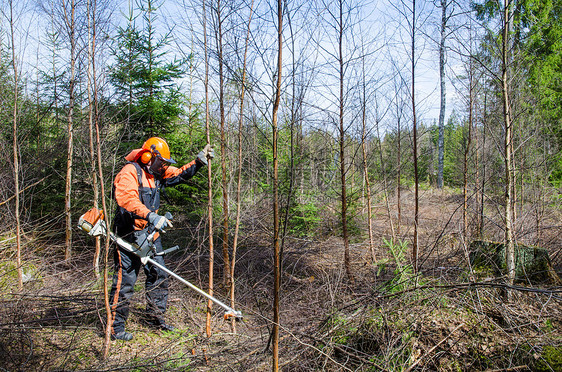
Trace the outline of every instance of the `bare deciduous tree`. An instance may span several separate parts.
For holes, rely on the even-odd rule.
[[[227,164],[228,159],[227,152],[227,131],[225,119],[225,80],[224,65],[223,24],[225,21],[224,6],[221,0],[217,0],[213,3],[214,19],[214,29],[218,67],[219,83],[219,94],[218,98],[219,106],[220,134],[220,151],[222,202],[223,202],[222,209],[222,248],[223,260],[225,267],[223,271],[223,281],[228,287],[230,271],[227,267],[230,261],[229,254],[229,191],[228,187],[229,181],[228,177]]]
[[[98,117],[97,90],[97,85],[95,64],[96,42],[97,4],[97,0],[88,0],[87,6],[88,8],[88,79],[87,83],[88,101],[88,120],[91,175],[92,179],[94,208],[98,209],[99,195],[99,190],[97,177],[95,143],[94,139],[95,123]],[[93,258],[93,266],[96,277],[99,277],[99,262],[101,250],[101,244],[100,237],[95,237],[95,250]]]
[[[207,144],[211,144],[210,132],[211,134],[209,107],[209,62],[208,51],[207,30],[206,7],[206,0],[203,0],[202,5],[203,15],[202,20],[204,43],[204,52],[205,74],[204,80],[205,100],[205,126],[206,130]],[[208,217],[209,239],[209,268],[208,291],[209,295],[213,296],[213,284],[214,280],[213,276],[214,264],[214,252],[213,229],[212,177],[211,166],[211,159],[208,159]],[[207,337],[211,337],[211,315],[213,302],[209,300],[207,305],[206,326],[206,331]]]
[[[515,277],[515,244],[513,235],[514,217],[514,171],[513,148],[513,123],[510,98],[510,82],[509,72],[511,61],[511,26],[513,19],[513,2],[510,0],[505,0],[503,4],[502,19],[502,38],[501,69],[502,73],[501,78],[501,87],[503,107],[504,141],[505,182],[505,235],[506,257],[506,264],[508,283],[513,284]]]
[[[363,56],[362,61],[362,68],[361,101],[361,120],[362,128],[361,145],[364,177],[366,194],[367,214],[368,225],[369,247],[371,255],[371,259],[374,263],[376,259],[373,235],[372,212],[371,189],[371,183],[369,177],[367,155],[366,145],[367,137],[367,88],[365,65],[365,53],[361,52]],[[390,219],[391,227],[393,222]],[[387,179],[383,176],[385,181]]]
[[[274,281],[273,328],[272,338],[273,344],[273,357],[272,370],[275,372],[279,371],[279,341],[280,319],[280,286],[281,266],[279,236],[279,209],[278,186],[278,151],[277,147],[278,143],[278,131],[277,124],[281,95],[282,69],[283,26],[283,13],[282,0],[277,0],[277,13],[278,55],[276,76],[277,77],[272,115],[272,126],[273,136],[272,140],[273,156],[273,221],[273,229],[274,233],[273,240],[274,268]]]
[[[69,101],[67,119],[67,156],[66,171],[65,194],[65,210],[66,228],[65,251],[65,259],[70,260],[72,253],[72,229],[71,206],[72,179],[73,173],[74,138],[74,119],[76,76],[77,49],[76,18],[76,4],[74,0],[70,0],[69,8],[63,3],[64,20],[68,34],[70,46],[69,64],[70,66],[70,77],[68,89],[69,97]]]
[[[414,194],[414,224],[412,258],[412,262],[414,270],[417,274],[418,269],[419,247],[419,183],[418,160],[418,140],[417,125],[416,106],[415,95],[416,91],[415,84],[415,74],[416,60],[415,56],[416,40],[416,1],[412,0],[410,36],[411,38],[411,93],[412,115],[413,125],[412,129],[413,139],[413,153],[414,175],[414,185],[415,189]]]
[[[452,3],[450,0],[440,0],[441,16],[439,47],[439,65],[440,87],[440,106],[438,126],[439,130],[438,145],[438,166],[437,187],[441,189],[443,186],[444,151],[444,130],[445,122],[446,100],[446,76],[445,72],[446,66],[446,45],[448,22],[451,17],[450,12],[448,15],[448,10]]]
[[[338,148],[338,169],[340,185],[340,217],[342,232],[342,238],[344,246],[344,266],[348,279],[353,282],[354,277],[351,267],[351,262],[349,242],[349,218],[348,173],[353,163],[347,157],[346,142],[350,134],[349,129],[352,122],[346,116],[351,95],[349,87],[350,83],[348,73],[352,62],[357,56],[356,46],[353,42],[353,27],[356,23],[354,18],[358,11],[358,6],[354,1],[338,0],[322,2],[322,11],[328,15],[325,20],[328,26],[328,34],[331,41],[328,47],[324,45],[326,41],[319,42],[319,46],[332,62],[333,76],[333,87],[328,87],[333,93],[333,105],[337,107],[331,115],[331,120],[335,126],[337,134],[336,140]]]
[[[244,46],[242,73],[241,79],[240,90],[239,120],[238,127],[238,151],[236,203],[236,212],[234,232],[231,260],[229,267],[230,273],[230,280],[229,284],[230,290],[230,303],[231,307],[235,308],[235,267],[236,263],[241,211],[241,197],[242,175],[243,160],[242,155],[242,138],[244,119],[244,108],[246,88],[247,59],[253,10],[254,1],[252,0],[250,7]],[[236,333],[236,319],[231,319],[231,326],[234,333]]]
[[[19,91],[18,61],[16,58],[15,31],[15,24],[13,5],[13,0],[9,0],[9,18],[11,45],[12,57],[12,65],[14,78],[13,95],[13,154],[14,190],[14,195],[15,203],[14,210],[16,222],[16,261],[18,276],[18,286],[19,290],[23,290],[23,275],[21,253],[21,231],[20,208],[20,181],[19,177],[20,173],[19,166],[18,122],[19,113],[18,109]]]

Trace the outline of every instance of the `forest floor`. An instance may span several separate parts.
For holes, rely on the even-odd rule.
[[[365,233],[353,237],[350,247],[353,280],[347,277],[343,264],[343,243],[331,223],[325,222],[316,238],[287,238],[284,243],[281,301],[280,368],[288,371],[562,371],[562,287],[556,282],[533,283],[521,281],[507,291],[502,278],[488,272],[471,269],[468,258],[468,246],[462,238],[462,196],[451,192],[425,191],[420,208],[420,272],[415,276],[410,267],[412,209],[405,194],[400,234],[395,220],[393,228],[402,239],[389,245],[391,230],[385,205],[376,207],[374,222],[375,262]],[[131,342],[111,341],[108,358],[103,358],[105,316],[102,279],[94,275],[91,251],[77,249],[71,263],[61,260],[63,246],[41,237],[25,236],[24,271],[27,279],[22,292],[16,292],[13,243],[7,236],[0,238],[0,371],[267,371],[271,370],[272,268],[271,235],[263,220],[245,220],[236,265],[236,307],[244,316],[233,331],[231,324],[222,319],[222,313],[215,305],[212,320],[212,336],[208,338],[205,331],[206,301],[177,281],[171,280],[167,320],[179,330],[172,332],[155,331],[144,324],[144,275],[139,276],[127,328],[135,336]],[[561,211],[555,208],[545,209],[535,219],[530,208],[520,210],[519,241],[546,247],[558,272],[562,265]],[[164,237],[165,246],[180,244],[184,249],[167,257],[168,267],[196,285],[206,288],[208,260],[203,248],[186,246],[186,237],[202,233],[196,229],[183,228],[179,219],[176,229]],[[487,208],[486,239],[501,240],[501,209],[489,204]],[[215,295],[225,301],[228,293],[222,283],[222,263],[218,247],[215,257]],[[76,244],[92,244],[76,232]],[[365,231],[364,223],[358,222],[358,230]],[[251,213],[254,219],[267,213]]]

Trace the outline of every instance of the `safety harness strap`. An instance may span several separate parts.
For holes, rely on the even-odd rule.
[[[141,189],[142,187],[142,170],[140,166],[137,162],[129,162],[129,163],[134,165],[137,172],[138,183],[139,193],[139,197],[141,201],[144,205],[148,206],[152,205],[152,203],[157,194],[160,187],[161,187],[160,182],[156,177],[155,180],[155,187],[150,193],[150,199],[152,199],[148,201],[143,199],[143,193]],[[148,208],[151,209],[150,207]]]

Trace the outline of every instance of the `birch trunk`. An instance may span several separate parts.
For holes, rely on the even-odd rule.
[[[513,143],[513,132],[509,92],[509,80],[508,73],[510,61],[510,22],[512,5],[511,0],[506,0],[504,4],[503,15],[502,65],[502,74],[501,78],[502,88],[503,108],[504,136],[505,177],[506,181],[505,190],[505,237],[507,278],[508,284],[512,285],[515,278],[515,245],[513,236],[514,214],[514,180]],[[508,300],[510,296],[508,290]]]
[[[14,99],[13,116],[13,156],[14,178],[14,188],[15,210],[14,210],[16,222],[16,261],[18,276],[18,288],[21,292],[23,288],[23,275],[21,253],[21,230],[20,207],[19,162],[18,135],[18,104],[19,96],[18,91],[19,79],[15,49],[15,35],[13,9],[13,1],[10,0],[9,4],[10,10],[10,25],[12,57],[12,63],[14,75],[14,84],[13,95]]]
[[[446,39],[447,11],[447,0],[441,0],[441,24],[440,33],[439,56],[440,89],[440,108],[438,125],[439,129],[438,148],[438,174],[437,185],[439,189],[442,189],[444,185],[443,179],[444,157],[444,129],[446,101],[445,60],[445,43]]]

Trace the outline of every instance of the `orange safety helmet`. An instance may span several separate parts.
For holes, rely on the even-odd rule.
[[[141,155],[140,161],[145,164],[149,163],[154,157],[158,157],[162,160],[169,163],[177,163],[171,157],[170,151],[167,142],[163,139],[159,137],[152,137],[145,141],[142,147],[142,150],[146,150]]]

